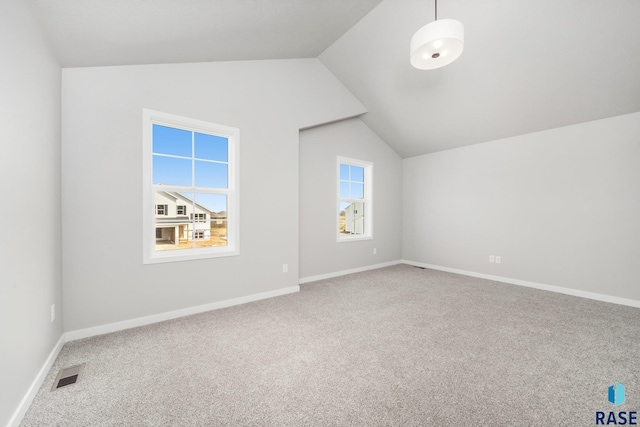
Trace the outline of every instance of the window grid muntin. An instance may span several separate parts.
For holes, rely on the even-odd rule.
[[[222,194],[227,195],[227,203],[226,210],[227,218],[229,217],[228,204],[229,176],[230,172],[229,163],[229,155],[226,162],[195,158],[195,136],[197,132],[205,135],[220,136],[211,132],[197,131],[191,129],[172,125],[162,124],[159,126],[186,131],[191,133],[191,157],[190,157],[153,152],[153,137],[152,140],[152,157],[157,156],[171,158],[177,158],[191,161],[191,186],[182,186],[168,185],[152,183],[153,191],[167,191],[173,188],[179,190],[179,193],[189,192],[190,196],[192,212],[188,222],[191,226],[191,230],[186,232],[192,234],[191,243],[191,249],[197,249],[197,244],[195,235],[196,231],[196,224],[207,223],[206,213],[202,213],[194,214],[196,207],[195,194],[199,193],[212,194]],[[195,174],[196,172],[195,161],[204,161],[212,163],[223,164],[227,165],[227,187],[199,187],[195,186],[196,179]],[[229,137],[223,136],[227,141],[227,154],[229,151]],[[152,122],[152,128],[159,123]],[[227,227],[227,243],[229,230]],[[153,165],[152,167],[152,177],[153,175]]]
[[[165,251],[159,252],[148,237],[151,232],[154,236],[153,228],[148,222],[155,222],[145,214],[145,226],[144,264],[237,255],[239,250],[239,215],[238,208],[239,204],[238,181],[239,129],[231,127],[144,109],[144,130],[145,158],[144,162],[145,178],[144,188],[149,190],[148,194],[143,205],[153,207],[152,199],[156,191],[192,192],[206,194],[214,194],[224,196],[225,216],[221,218],[213,218],[209,223],[214,223],[224,229],[222,238],[225,242],[225,246],[217,246],[190,248],[187,253],[180,251]],[[194,169],[193,164],[196,160],[201,161],[226,165],[226,188],[220,188],[174,185],[160,185],[152,183],[153,167],[152,162],[154,155],[181,158],[185,156],[154,153],[153,146],[153,125],[158,125],[190,132],[192,142],[196,133],[214,137],[213,143],[217,144],[220,139],[226,140],[226,147],[208,148],[201,152],[213,157],[226,158],[226,161],[209,159],[194,155],[190,160],[192,164],[192,174],[191,183],[194,183],[193,173]],[[196,151],[192,145],[192,155]]]
[[[153,121],[152,122],[152,129],[156,125],[168,128],[186,131],[191,133],[191,157],[162,153],[158,153],[153,150],[153,136],[152,139],[152,161],[154,156],[177,159],[188,160],[191,162],[191,186],[180,186],[184,188],[192,188],[209,189],[213,188],[222,189],[228,189],[229,187],[230,180],[229,143],[229,137],[225,135],[218,135],[209,131],[196,130],[185,127],[181,127],[176,125],[165,124]],[[227,162],[223,161],[200,158],[195,156],[195,137],[196,133],[214,136],[223,138],[227,140]],[[195,185],[196,179],[195,175],[196,165],[195,161],[226,165],[227,169],[226,177],[227,187],[199,187]],[[160,184],[151,182],[153,186],[160,185]],[[153,175],[153,165],[152,167],[152,177]]]
[[[371,239],[373,236],[372,187],[373,183],[373,163],[359,160],[346,158],[338,156],[337,167],[337,217],[337,223],[336,230],[338,242],[345,241]],[[341,204],[343,202],[351,204],[358,202],[362,204],[363,216],[363,232],[359,234],[341,234],[340,229],[340,220]],[[363,198],[345,197],[341,197],[341,182],[355,183],[363,185]],[[352,166],[358,167],[363,169],[363,181],[352,180]],[[342,180],[341,169],[342,165],[348,166],[348,178]],[[349,190],[349,196],[351,196],[351,187]]]

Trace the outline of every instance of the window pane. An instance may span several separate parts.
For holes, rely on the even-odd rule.
[[[199,161],[195,160],[195,186],[198,187],[223,188],[228,188],[228,168],[227,164]]]
[[[163,206],[166,211],[166,216],[155,216],[155,248],[159,251],[169,251],[186,249],[190,249],[192,246],[185,234],[191,222],[187,216],[177,214],[179,205],[183,211],[191,212],[193,208],[193,194],[189,193],[182,193],[163,191],[156,191],[154,197],[156,207]]]
[[[186,207],[186,211],[184,215],[188,215],[193,213],[194,193],[188,192],[182,192],[178,193],[170,193],[175,195],[177,199],[177,203]]]
[[[350,198],[349,185],[349,183],[347,182],[340,182],[340,198]]]
[[[349,180],[349,165],[345,164],[340,164],[340,180]]]
[[[345,232],[346,218],[346,211],[347,207],[351,204],[348,202],[340,202],[339,223],[339,233],[342,234],[349,234]]]
[[[209,222],[209,239],[198,243],[198,247],[206,247],[227,246],[227,222],[226,215],[223,217],[216,218]]]
[[[192,132],[184,130],[167,127],[154,124],[153,127],[153,153],[176,155],[190,157],[192,156]]]
[[[228,139],[223,137],[199,133],[195,133],[195,157],[201,159],[220,161],[224,162],[228,162]]]
[[[153,155],[153,184],[177,185],[190,186],[192,181],[191,170],[191,160],[159,156]]]
[[[356,234],[364,234],[364,202],[355,202],[350,204],[346,203],[344,210],[341,202],[341,217],[344,211],[344,229],[341,229],[341,234],[348,234],[352,235]]]
[[[227,195],[197,193],[195,196],[196,206],[205,209],[209,220],[206,224],[206,233],[209,237],[202,240],[196,243],[197,247],[227,246]],[[200,228],[204,228],[204,224],[200,224]]]
[[[351,198],[356,199],[360,199],[364,198],[364,184],[360,184],[352,183],[350,184],[351,188]]]
[[[350,180],[353,181],[363,183],[364,181],[364,168],[362,167],[354,166],[350,166],[351,170],[351,176]]]
[[[200,207],[206,209],[199,212],[202,212],[213,213],[226,213],[227,209],[227,196],[222,194],[217,194],[195,193],[195,201]]]
[[[187,249],[191,249],[192,245],[186,237],[185,232],[189,225],[186,223],[174,224],[156,224],[156,231],[155,248],[159,251],[163,251]]]
[[[155,217],[156,250],[163,251],[220,246],[227,246],[227,195],[199,193],[183,193],[156,191],[155,196],[156,206],[165,206],[169,216]],[[178,207],[186,210],[186,216],[178,215]]]

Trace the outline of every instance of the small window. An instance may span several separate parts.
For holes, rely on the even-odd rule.
[[[143,263],[155,263],[237,255],[239,238],[238,153],[239,130],[235,128],[145,109],[143,113],[143,227]]]
[[[338,213],[337,238],[339,242],[366,239],[372,238],[372,223],[373,219],[372,190],[373,164],[365,161],[338,157],[337,199]]]
[[[207,218],[207,214],[205,213],[195,213],[197,214],[192,214],[190,215],[190,219],[196,222],[200,222],[202,223],[206,222]]]

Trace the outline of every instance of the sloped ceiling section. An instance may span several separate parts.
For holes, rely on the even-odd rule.
[[[416,30],[434,19],[434,0],[385,0],[318,57],[361,101],[369,111],[362,119],[404,158],[638,111],[640,107],[640,0],[565,0],[561,1],[545,0],[441,0],[438,5],[438,17],[459,19],[465,25],[465,50],[457,61],[441,69],[426,71],[415,70],[409,64],[409,41]]]
[[[28,0],[40,22],[45,34],[63,67],[73,67],[243,60],[270,59],[315,58],[382,0],[116,0]]]

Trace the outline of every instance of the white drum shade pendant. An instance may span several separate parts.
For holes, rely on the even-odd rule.
[[[462,53],[464,46],[464,28],[462,23],[453,19],[447,19],[437,20],[437,0],[436,1],[436,20],[427,24],[417,31],[411,39],[410,48],[410,59],[411,63],[415,68],[425,70],[438,68],[449,64],[458,58]]]

